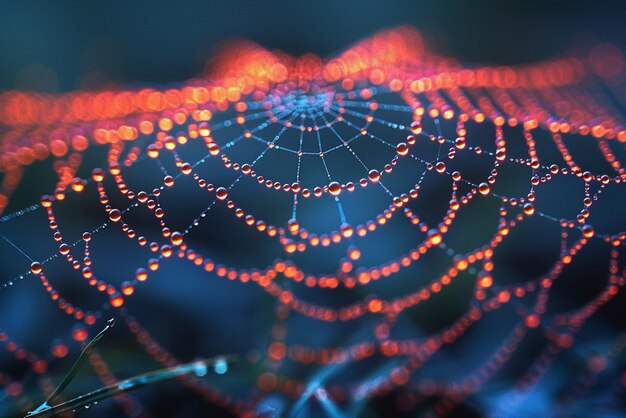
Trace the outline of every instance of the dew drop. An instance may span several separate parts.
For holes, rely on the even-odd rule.
[[[228,365],[225,359],[223,358],[217,358],[214,364],[214,371],[215,373],[220,375],[225,374],[228,370]]]
[[[181,245],[183,241],[183,237],[181,233],[177,231],[176,231],[171,234],[170,239],[173,245],[177,246]]]
[[[137,281],[141,282],[145,282],[147,280],[148,276],[147,270],[146,270],[143,268],[138,268],[135,274]]]
[[[408,154],[409,148],[407,144],[403,142],[400,143],[396,145],[396,151],[399,155],[403,156],[405,156]]]
[[[329,193],[333,196],[339,196],[341,192],[342,188],[340,184],[337,182],[331,182],[328,186]]]
[[[487,182],[483,182],[479,184],[478,189],[479,193],[483,195],[484,196],[488,195],[490,192],[490,187]]]
[[[32,273],[35,274],[40,274],[42,271],[42,266],[40,262],[35,261],[34,263],[33,261],[30,267]]]
[[[121,217],[121,212],[117,209],[112,209],[109,213],[109,218],[111,221],[116,222],[120,221]]]
[[[595,235],[595,231],[593,227],[590,225],[586,225],[582,227],[582,232],[584,237],[587,238],[591,238]]]
[[[228,196],[228,190],[223,187],[219,187],[216,191],[216,197],[220,200],[225,200]]]
[[[435,229],[430,229],[427,234],[428,238],[428,242],[432,245],[439,245],[442,241],[442,236],[439,230]]]
[[[104,179],[104,172],[102,169],[98,168],[97,168],[92,171],[92,179],[96,182],[102,182]]]
[[[376,170],[374,169],[369,171],[368,176],[369,180],[375,183],[379,181],[381,176],[380,177],[380,173]]]
[[[531,203],[526,203],[523,208],[523,212],[527,215],[530,216],[534,214],[535,212],[535,208],[533,204]]]

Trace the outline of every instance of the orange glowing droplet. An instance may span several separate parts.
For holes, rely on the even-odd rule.
[[[478,190],[481,195],[485,196],[489,194],[491,189],[490,188],[489,184],[485,182],[481,183],[480,183],[478,187]]]
[[[582,232],[584,237],[587,238],[591,238],[595,235],[595,231],[594,228],[590,225],[584,225],[582,228]]]
[[[369,171],[368,176],[369,180],[375,183],[377,183],[380,179],[381,175],[378,171],[374,169]]]
[[[154,145],[156,144],[150,144],[147,148],[147,154],[150,158],[154,159],[158,158],[160,153],[159,149]]]
[[[113,222],[119,222],[121,219],[121,212],[117,209],[112,209],[109,213],[109,219]]]
[[[268,353],[270,357],[274,360],[281,360],[285,355],[286,351],[285,346],[283,343],[279,342],[274,342],[269,346]]]
[[[40,203],[42,207],[47,208],[51,207],[54,200],[54,197],[47,195],[43,195],[40,200]]]
[[[53,345],[52,349],[52,353],[54,357],[59,358],[64,358],[69,353],[69,349],[68,348],[65,344],[61,343],[57,343]]]
[[[486,275],[479,279],[479,286],[482,288],[487,288],[491,287],[493,283],[493,279],[492,276],[488,275]]]
[[[101,169],[97,168],[92,171],[92,179],[96,182],[102,182],[104,179],[104,171]]]
[[[528,328],[537,328],[540,324],[541,320],[538,314],[529,314],[525,319],[525,323]]]
[[[288,222],[288,227],[290,232],[295,235],[296,234],[297,234],[300,229],[300,225],[298,221],[295,219],[290,219]]]
[[[420,122],[416,121],[415,121],[411,123],[410,128],[412,133],[416,135],[421,134],[422,132],[422,125]]]
[[[531,203],[526,203],[523,208],[523,212],[527,215],[530,216],[534,214],[535,212],[535,208],[533,204]]]
[[[33,274],[40,274],[42,271],[42,264],[36,261],[31,263],[30,269]]]
[[[382,309],[382,303],[381,301],[377,299],[372,299],[368,304],[368,310],[373,313],[377,313],[381,311]]]
[[[134,292],[135,291],[134,287],[130,282],[126,281],[124,282],[122,282],[121,287],[122,294],[126,296],[131,296]]]
[[[83,342],[84,341],[88,338],[88,333],[86,329],[82,325],[78,325],[73,328],[72,333],[72,337],[75,341],[79,342]]]
[[[79,193],[83,191],[85,186],[85,184],[83,180],[77,177],[73,179],[72,184],[71,186],[73,191]]]
[[[328,190],[331,195],[334,196],[339,196],[341,192],[342,188],[342,187],[339,183],[335,182],[331,182],[328,186]]]
[[[147,270],[146,270],[143,268],[138,268],[136,271],[135,276],[138,282],[144,282],[147,280],[148,276]]]
[[[428,238],[428,241],[430,244],[435,246],[440,244],[442,241],[442,236],[439,230],[435,229],[430,229],[427,234]]]
[[[176,231],[171,234],[170,239],[173,245],[178,246],[180,246],[181,245],[183,241],[183,237],[181,233]]]
[[[403,142],[400,142],[396,147],[396,151],[399,155],[404,156],[405,156],[408,154],[409,148],[407,144]]]
[[[115,308],[119,308],[120,307],[124,304],[124,300],[122,296],[118,294],[115,294],[111,296],[110,301],[111,306]]]
[[[217,199],[224,201],[228,196],[228,192],[227,189],[223,187],[219,187],[216,191],[216,195]]]
[[[340,226],[340,230],[341,234],[344,238],[349,238],[353,236],[354,232],[354,230],[352,226],[346,223],[345,223]]]
[[[361,256],[361,251],[355,246],[351,245],[348,249],[348,256],[351,260],[355,261],[359,259]]]

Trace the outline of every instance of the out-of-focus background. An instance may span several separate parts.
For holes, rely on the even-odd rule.
[[[240,38],[249,39],[269,49],[277,48],[296,55],[311,52],[324,56],[339,52],[351,44],[382,29],[402,25],[411,25],[418,29],[438,53],[451,56],[465,63],[520,64],[554,57],[583,44],[611,41],[623,44],[626,34],[623,20],[624,6],[622,1],[522,1],[508,2],[488,1],[470,2],[448,1],[386,1],[254,2],[238,0],[223,2],[194,0],[182,2],[109,2],[35,1],[3,2],[0,6],[0,87],[58,92],[84,88],[98,89],[111,84],[166,83],[186,80],[202,72],[206,61],[223,41]]]

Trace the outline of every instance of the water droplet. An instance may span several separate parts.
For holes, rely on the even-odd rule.
[[[339,196],[341,192],[342,188],[340,184],[337,182],[331,182],[328,186],[329,193],[333,196]]]
[[[40,274],[42,271],[42,264],[36,261],[34,263],[33,261],[30,267],[32,273],[35,274]]]
[[[226,199],[228,195],[228,190],[223,187],[219,187],[216,191],[216,197],[220,200],[224,200]]]
[[[396,145],[396,151],[399,155],[403,156],[405,156],[408,154],[409,148],[407,144],[403,142],[400,143]]]
[[[215,373],[220,375],[225,374],[228,370],[228,364],[225,358],[219,358],[215,360],[214,367],[214,371]]]
[[[381,176],[380,177],[380,173],[377,170],[373,169],[368,172],[368,176],[369,180],[375,183],[379,181]]]
[[[488,195],[490,191],[490,187],[488,183],[484,182],[483,182],[479,184],[478,189],[479,193],[483,195],[484,196]]]
[[[113,222],[119,222],[121,218],[121,212],[117,209],[112,209],[109,213],[109,219]]]

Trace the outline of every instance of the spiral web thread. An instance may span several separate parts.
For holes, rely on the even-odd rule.
[[[246,43],[231,45],[226,55],[215,60],[205,78],[191,81],[177,89],[72,93],[60,96],[5,91],[0,98],[2,134],[0,211],[6,209],[28,166],[39,160],[54,159],[56,190],[30,207],[0,216],[0,232],[8,262],[25,266],[23,273],[2,283],[3,297],[24,281],[40,281],[53,304],[77,323],[69,334],[55,341],[49,353],[35,353],[2,331],[0,340],[17,361],[29,363],[42,393],[35,395],[32,378],[0,373],[8,402],[25,413],[55,389],[47,371],[54,362],[80,347],[109,315],[119,315],[147,353],[168,368],[181,363],[131,314],[128,304],[168,259],[177,257],[217,278],[258,286],[276,300],[276,319],[264,355],[249,362],[264,364],[250,388],[234,393],[195,377],[181,381],[209,401],[241,414],[250,413],[264,393],[279,392],[294,400],[294,411],[314,397],[329,415],[352,411],[365,400],[404,388],[403,403],[414,407],[418,395],[438,398],[431,411],[442,416],[480,390],[506,365],[528,335],[540,329],[547,343],[517,380],[518,401],[531,391],[562,352],[571,348],[586,321],[618,296],[626,278],[622,253],[626,232],[596,227],[589,219],[607,189],[623,193],[614,210],[623,213],[626,86],[623,55],[612,46],[598,46],[584,57],[568,57],[528,66],[465,68],[424,48],[419,34],[409,29],[397,29],[368,38],[328,62],[311,55],[295,58]],[[202,237],[194,234],[218,207],[267,240],[283,254],[267,265],[243,269],[191,247]],[[500,279],[493,258],[519,226],[537,218],[560,229],[560,255],[546,273],[517,282]],[[481,321],[495,321],[496,312],[508,309],[516,318],[509,332],[471,372],[456,379],[420,378],[420,370],[443,348],[454,344]],[[551,290],[565,271],[590,243],[600,244],[609,259],[601,291],[575,310],[550,312]],[[403,314],[441,294],[458,279],[472,282],[472,298],[465,312],[447,326],[430,335],[395,337],[392,330]],[[150,255],[133,260],[135,276],[119,282],[98,276],[98,262],[89,251],[104,230],[117,230]],[[367,320],[375,325],[364,340],[337,346],[311,346],[287,339],[289,320],[295,316],[310,318],[320,327]],[[96,194],[108,221],[84,231],[81,239],[66,239],[56,207],[71,204],[75,194]],[[479,200],[499,206],[487,239],[463,252],[448,241],[448,234],[464,228],[454,221]],[[38,260],[1,229],[20,218],[45,216],[58,251]],[[97,292],[107,296],[101,308],[86,309],[57,290],[47,276],[47,266],[64,260]],[[541,205],[540,190],[560,179],[574,180],[584,194],[572,219],[552,214],[550,205]],[[412,248],[382,263],[364,265],[366,250],[394,238],[380,236],[392,220],[417,233]],[[448,261],[442,271],[427,271],[408,292],[382,298],[367,290],[372,285],[393,289],[398,278],[436,251]],[[587,383],[609,363],[623,357],[626,334],[622,334],[603,352],[589,359],[589,371],[571,385],[572,396],[583,399]],[[181,220],[164,207],[170,192],[193,182],[198,186],[193,198],[204,206],[195,217]],[[260,187],[267,196],[288,196],[290,209],[277,208],[280,220],[266,220],[238,191],[245,186],[248,195]],[[377,357],[389,359],[375,373],[325,386],[336,368]],[[416,208],[429,181],[448,198],[439,221],[424,220]],[[315,273],[309,252],[338,249],[343,252],[333,273]],[[93,169],[88,180],[77,177],[85,152],[95,146],[106,151],[106,167]],[[306,298],[312,289],[358,295],[358,300],[331,306]],[[383,209],[365,217],[347,202],[367,191]],[[148,166],[160,171],[162,179],[144,188],[126,178]],[[89,359],[104,384],[115,382],[114,371],[96,350]],[[128,416],[149,416],[149,410],[129,394],[116,399]],[[134,215],[154,218],[160,234],[147,239],[129,219]],[[497,183],[510,166],[526,189],[509,193]],[[312,219],[301,220],[302,207],[326,204],[315,213],[324,231]],[[310,378],[290,376],[284,363],[301,364]],[[589,152],[575,156],[571,150],[583,142]],[[223,174],[212,178],[216,169],[230,173],[227,182]]]

